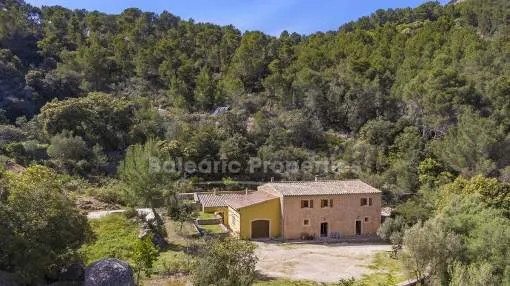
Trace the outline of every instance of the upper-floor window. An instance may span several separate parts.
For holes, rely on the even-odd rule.
[[[313,208],[313,200],[301,200],[301,208]]]
[[[321,202],[321,208],[329,207],[333,207],[333,199],[322,199]]]
[[[361,198],[360,201],[360,206],[372,206],[372,198]]]

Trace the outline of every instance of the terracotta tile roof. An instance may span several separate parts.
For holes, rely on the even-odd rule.
[[[195,193],[196,201],[198,201],[204,207],[224,207],[228,206],[225,200],[225,199],[229,198],[233,198],[241,196],[245,196],[245,194],[243,193],[218,194],[210,193]]]
[[[257,204],[278,198],[279,197],[275,196],[263,191],[255,191],[241,196],[231,197],[225,198],[226,203],[231,207],[235,209],[238,209]]]
[[[381,191],[359,180],[347,180],[343,181],[337,180],[332,180],[328,181],[316,181],[294,182],[274,182],[264,185],[270,187],[284,196],[294,196],[317,195],[330,195],[353,194],[364,194],[381,193]]]

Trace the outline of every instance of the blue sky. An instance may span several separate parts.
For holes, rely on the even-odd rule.
[[[428,1],[420,0],[290,0],[154,0],[117,0],[113,1],[103,0],[27,0],[26,2],[36,6],[47,5],[59,5],[73,9],[77,8],[91,10],[96,10],[108,13],[119,13],[126,8],[136,7],[145,11],[160,12],[166,10],[184,19],[194,18],[196,22],[210,22],[222,25],[232,24],[243,31],[250,30],[259,30],[272,35],[279,35],[281,31],[286,30],[303,34],[308,34],[318,31],[336,30],[342,24],[366,15],[380,8],[392,8],[415,7]],[[440,0],[444,4],[449,0]]]

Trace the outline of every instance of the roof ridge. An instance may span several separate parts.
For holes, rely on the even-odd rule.
[[[359,181],[363,182],[362,180],[358,179],[339,180],[331,179],[327,179],[325,180],[320,180],[314,181],[316,180],[304,181],[286,181],[270,182],[267,184],[281,184],[298,183],[315,183],[334,182],[346,182]]]
[[[277,192],[284,196],[303,195],[329,195],[352,194],[362,194],[381,193],[381,191],[366,183],[359,179],[352,179],[350,180],[323,180],[313,181],[275,182],[267,183],[267,186],[274,189]]]

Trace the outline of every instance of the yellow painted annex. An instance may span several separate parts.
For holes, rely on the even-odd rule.
[[[280,201],[278,197],[273,199],[235,209],[229,206],[229,212],[228,219],[231,230],[243,239],[253,239],[276,238],[280,237],[281,233],[281,220]],[[268,231],[266,234],[266,228]]]

